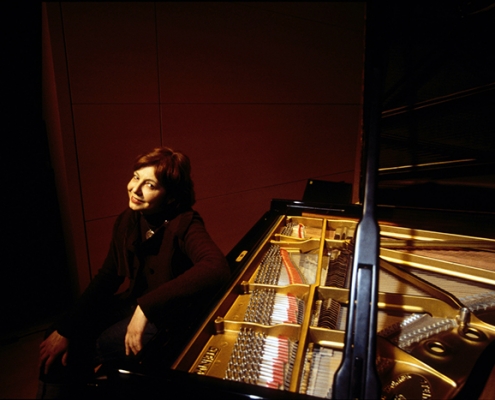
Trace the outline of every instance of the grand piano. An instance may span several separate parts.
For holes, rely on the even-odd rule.
[[[302,200],[273,199],[269,209],[227,256],[233,279],[210,302],[204,301],[202,317],[184,325],[178,334],[168,332],[151,344],[138,364],[112,366],[93,384],[96,395],[124,397],[148,396],[173,398],[208,397],[231,399],[301,399],[336,398],[336,374],[351,349],[347,337],[369,335],[371,364],[366,366],[377,379],[380,399],[495,398],[495,389],[489,378],[495,364],[495,233],[494,164],[493,160],[495,123],[490,115],[495,101],[495,74],[493,26],[495,8],[487,1],[470,2],[446,2],[402,8],[385,1],[375,10],[368,9],[365,83],[364,144],[360,201],[353,204],[340,185],[331,185],[330,193],[310,193],[316,182],[309,179],[307,194]],[[375,232],[360,231],[360,224],[369,208],[377,225],[377,281],[357,284],[353,277],[358,251]],[[368,289],[375,292],[368,313],[354,312],[354,296]],[[474,79],[454,79],[445,85],[438,76],[455,75],[457,68],[478,70]],[[350,386],[360,387],[356,376],[361,365],[356,361],[346,378]],[[365,320],[366,329],[350,329],[349,320]],[[359,388],[349,397],[367,398]],[[379,148],[373,149],[374,133],[379,140]]]
[[[103,378],[95,383],[95,397],[133,398],[137,397],[194,398],[201,396],[223,399],[303,399],[331,398],[334,375],[342,360],[345,340],[346,317],[349,306],[350,275],[356,227],[361,217],[361,205],[324,205],[310,202],[273,199],[270,208],[227,256],[234,273],[231,282],[214,300],[204,319],[187,326],[164,345],[160,339],[139,365],[121,365],[107,370]],[[378,206],[376,211],[380,229],[380,261],[377,312],[376,347],[376,367],[381,385],[381,399],[493,398],[495,391],[489,377],[495,364],[495,244],[494,213],[471,213],[398,207]],[[492,229],[492,235],[480,236],[483,226]]]

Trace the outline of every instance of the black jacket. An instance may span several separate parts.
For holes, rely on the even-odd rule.
[[[115,294],[127,279],[129,288],[119,295],[120,299],[132,302],[137,302],[150,322],[160,325],[166,324],[182,312],[186,312],[191,300],[203,296],[209,296],[228,279],[229,269],[224,256],[207,233],[202,220],[197,212],[190,210],[181,213],[166,223],[148,240],[142,241],[142,214],[127,208],[117,219],[114,226],[109,252],[102,266],[75,306],[57,325],[58,332],[69,339],[92,323],[92,317],[97,309],[114,300]]]

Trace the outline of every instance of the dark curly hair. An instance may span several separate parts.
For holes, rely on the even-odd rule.
[[[178,208],[191,208],[195,202],[194,184],[191,178],[191,165],[188,156],[180,152],[167,147],[160,147],[154,149],[150,152],[138,156],[132,169],[136,171],[144,167],[155,166],[155,175],[161,185],[165,188],[166,194],[165,202],[174,205]]]

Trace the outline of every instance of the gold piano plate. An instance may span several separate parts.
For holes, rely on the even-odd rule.
[[[249,255],[236,280],[175,363],[173,368],[211,377],[236,381],[320,397],[331,397],[333,376],[341,361],[344,344],[346,312],[349,293],[349,272],[357,219],[312,214],[300,216],[283,216],[277,220],[253,253]],[[413,229],[380,223],[381,235],[377,330],[377,366],[382,384],[382,398],[451,398],[458,394],[482,353],[495,339],[495,240],[440,232]],[[286,357],[282,368],[279,354]],[[273,357],[273,367],[267,364]],[[258,357],[259,368],[253,358]],[[286,348],[292,349],[288,357]]]

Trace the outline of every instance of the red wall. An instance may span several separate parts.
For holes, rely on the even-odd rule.
[[[156,146],[165,145],[184,151],[192,160],[197,199],[196,209],[201,213],[212,236],[226,254],[268,208],[272,198],[300,199],[308,178],[354,182],[356,151],[360,136],[363,56],[364,2],[290,2],[286,3],[240,2],[50,2],[44,4],[44,113],[50,140],[70,255],[82,290],[101,264],[106,252],[115,216],[127,206],[125,187],[131,172],[130,167],[135,156]]]

